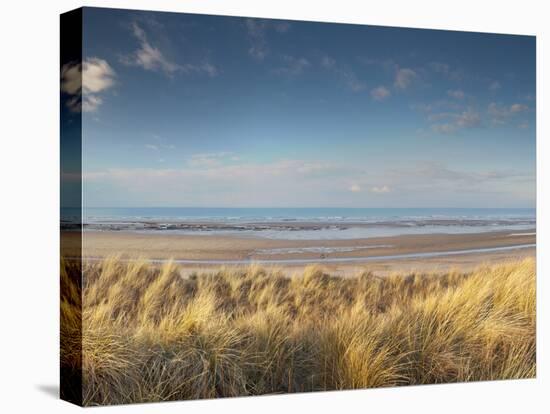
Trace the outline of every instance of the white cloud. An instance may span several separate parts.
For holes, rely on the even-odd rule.
[[[379,86],[371,90],[371,97],[375,100],[381,101],[387,98],[391,95],[391,92],[387,88],[383,86]]]
[[[106,60],[95,57],[91,57],[84,60],[82,64],[76,63],[67,64],[62,67],[61,74],[61,90],[69,95],[74,95],[67,102],[67,107],[74,112],[78,112],[81,110],[85,112],[95,112],[103,102],[103,98],[97,94],[105,91],[110,88],[115,84],[115,72]]]
[[[81,69],[81,65],[74,63],[70,63],[63,65],[61,71],[61,91],[70,95],[75,95],[80,93],[82,84]]]
[[[211,77],[217,76],[219,72],[217,68],[212,64],[208,62],[179,64],[166,57],[161,50],[150,42],[146,33],[136,22],[133,22],[132,27],[133,36],[139,41],[139,47],[133,54],[122,56],[120,60],[124,64],[132,66],[138,66],[146,70],[153,71],[159,71],[163,72],[168,76],[172,76],[179,71],[187,74],[192,73],[205,74]]]
[[[105,90],[111,87],[114,83],[115,72],[105,60],[93,57],[84,60],[82,64],[76,63],[65,64],[62,68],[61,73],[61,90],[66,93],[72,95],[79,94],[81,91],[85,93],[97,93]]]
[[[89,58],[83,61],[82,85],[84,94],[91,93],[99,93],[113,86],[114,82],[115,72],[105,59],[94,58]]]
[[[465,93],[461,90],[448,90],[447,92],[448,96],[452,98],[461,100],[464,99],[465,95]]]
[[[384,186],[375,186],[371,188],[371,192],[376,193],[388,193],[392,190],[386,185],[382,185]]]
[[[488,106],[487,112],[492,118],[492,123],[495,125],[506,124],[508,120],[519,113],[527,111],[529,108],[528,106],[523,104],[517,103],[507,106],[498,104],[492,101]]]
[[[417,77],[417,73],[413,70],[409,68],[401,68],[396,71],[394,86],[399,89],[407,89],[413,82]]]
[[[361,192],[361,186],[357,184],[352,184],[349,189],[352,192],[356,193]]]
[[[146,144],[145,146],[146,148],[151,150],[158,151],[158,149],[159,149],[157,145],[150,144]]]

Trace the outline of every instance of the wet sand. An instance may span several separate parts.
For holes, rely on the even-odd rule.
[[[511,251],[476,254],[467,254],[444,256],[432,258],[414,258],[386,260],[388,259],[375,260],[362,263],[333,263],[320,261],[314,265],[335,276],[348,277],[359,275],[368,270],[380,276],[396,273],[410,272],[423,273],[437,273],[456,270],[462,272],[470,271],[482,265],[499,264],[521,260],[530,257],[535,257],[536,248],[526,248]],[[288,276],[300,275],[306,266],[289,264],[285,265],[261,264],[263,268],[275,270]],[[200,274],[206,271],[220,268],[220,265],[202,265],[180,264],[182,275],[196,273]],[[223,268],[239,268],[243,265],[224,265]]]
[[[503,232],[465,234],[443,234],[413,235],[346,240],[280,240],[231,236],[203,235],[182,235],[165,233],[99,232],[84,232],[83,237],[84,256],[102,257],[114,254],[159,259],[221,260],[304,259],[326,259],[340,257],[363,257],[476,249],[529,244],[535,243],[536,236],[531,232]],[[293,253],[269,254],[264,252],[276,249],[308,249],[312,247],[335,248],[353,248],[353,251],[337,251],[330,253],[322,253],[307,251]]]
[[[291,263],[302,260],[319,264],[333,273],[344,275],[354,274],[367,268],[380,273],[408,270],[446,270],[450,268],[470,269],[484,263],[493,263],[524,258],[535,255],[535,247],[497,251],[458,253],[457,251],[530,245],[535,243],[536,237],[533,230],[520,231],[505,231],[468,234],[440,234],[412,235],[346,240],[279,240],[234,236],[172,234],[163,232],[88,231],[84,232],[82,241],[84,256],[90,258],[100,258],[116,254],[126,258],[140,257],[155,260],[173,259],[183,261],[213,261],[217,263],[206,264],[180,263],[182,267],[191,271],[217,267],[228,262],[229,266],[251,262],[268,261],[264,266],[281,268],[288,274],[301,271],[306,263]],[[78,233],[65,232],[63,236],[68,245],[74,244],[74,249],[68,249],[67,254],[78,255]],[[415,254],[435,253],[439,254],[434,257],[414,257]],[[413,257],[388,258],[378,257],[410,255]],[[335,260],[351,260],[343,263],[331,262]]]

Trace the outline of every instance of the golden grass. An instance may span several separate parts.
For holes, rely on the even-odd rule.
[[[256,266],[240,269],[223,269],[182,278],[176,265],[153,266],[143,262],[128,263],[113,258],[85,266],[82,293],[82,398],[85,405],[109,404],[206,398],[420,384],[534,377],[536,364],[536,289],[534,260],[480,268],[471,273],[408,274],[379,277],[367,272],[353,278],[333,277],[314,267],[306,268],[301,276],[292,278]],[[63,339],[68,341],[79,334],[74,322],[79,316],[75,289],[66,289],[68,297],[62,300]],[[78,352],[67,352],[62,362],[67,370],[79,365],[70,359],[80,357]],[[62,273],[66,280],[71,267],[64,262]]]

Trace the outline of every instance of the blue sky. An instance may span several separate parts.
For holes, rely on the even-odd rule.
[[[84,13],[83,92],[82,102],[84,199],[87,206],[168,206],[275,207],[302,206],[385,207],[533,207],[535,203],[535,37],[303,22],[86,8]],[[66,94],[71,95],[71,74],[68,70],[62,81]]]

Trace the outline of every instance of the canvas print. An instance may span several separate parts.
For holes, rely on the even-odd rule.
[[[84,8],[61,15],[60,107],[61,121],[61,398],[86,406],[529,378],[536,376],[536,225],[535,162],[536,136],[535,37],[530,36],[112,9]]]

